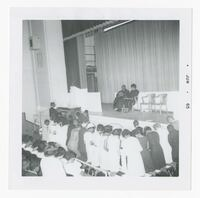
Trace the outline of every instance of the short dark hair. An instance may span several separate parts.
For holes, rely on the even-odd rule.
[[[105,129],[103,125],[102,124],[98,124],[97,127],[97,131],[102,131],[103,133]]]
[[[132,87],[136,88],[137,87],[136,84],[132,83],[134,84],[131,84],[131,88],[134,88]]]

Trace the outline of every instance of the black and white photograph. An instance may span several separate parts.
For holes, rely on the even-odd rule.
[[[21,72],[20,112],[18,124],[21,128],[16,139],[12,138],[12,149],[17,145],[18,155],[14,156],[19,160],[17,176],[28,180],[33,178],[55,180],[69,180],[73,178],[91,182],[90,178],[101,178],[105,181],[110,179],[114,181],[124,180],[147,179],[152,182],[156,177],[162,180],[178,181],[189,177],[188,172],[183,170],[189,168],[184,162],[190,159],[190,154],[185,152],[183,146],[189,148],[190,142],[190,109],[191,105],[190,76],[191,69],[190,54],[184,55],[190,47],[186,47],[190,39],[190,13],[187,9],[182,11],[183,17],[176,17],[176,12],[172,11],[172,17],[167,10],[160,9],[159,13],[169,13],[169,17],[153,17],[154,11],[149,9],[149,13],[142,9],[135,9],[137,14],[123,17],[118,17],[107,14],[101,17],[87,17],[87,14],[82,17],[40,18],[22,18],[21,23]]]

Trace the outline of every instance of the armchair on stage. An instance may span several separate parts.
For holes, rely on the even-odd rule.
[[[151,111],[156,111],[158,110],[160,113],[161,115],[163,108],[161,107],[165,107],[165,111],[168,112],[167,103],[167,96],[169,95],[165,94],[161,94],[157,95],[153,93],[146,95],[142,97],[141,98],[142,102],[140,104],[140,111],[143,111],[142,107],[146,105],[147,106],[146,110],[150,111],[153,112]],[[157,109],[157,105],[160,108],[158,109]]]
[[[142,108],[143,106],[147,106],[146,110],[151,111],[153,111],[153,105],[155,102],[155,94],[149,94],[147,95],[146,95],[142,97],[141,98],[142,102],[140,104],[140,110],[142,113]]]

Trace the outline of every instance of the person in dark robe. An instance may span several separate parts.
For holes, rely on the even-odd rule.
[[[68,125],[69,123],[68,129],[66,143],[66,147],[68,144],[69,140],[71,136],[71,132],[73,128],[75,128],[73,121],[73,116],[71,115],[69,115],[68,120]]]
[[[121,111],[124,106],[127,106],[126,103],[125,97],[126,98],[130,97],[129,96],[129,91],[127,90],[125,85],[122,85],[121,89],[117,94],[113,103],[113,109],[117,111]]]
[[[84,135],[87,130],[85,127],[81,127],[80,131],[79,132],[79,136],[78,149],[80,154],[81,155],[77,158],[85,162],[87,161],[87,157],[86,146],[84,140]]]
[[[49,116],[51,121],[56,122],[58,121],[58,113],[56,109],[55,110],[56,104],[53,102],[50,103]]]
[[[179,121],[174,119],[174,117],[170,115],[170,116],[167,117],[167,120],[168,124],[172,125],[173,126],[175,130],[179,131]]]
[[[151,130],[150,127],[146,127],[145,126],[144,131],[143,131],[141,127],[139,127],[135,129],[137,131],[136,135],[135,135],[143,149],[141,152],[141,154],[143,161],[145,169],[146,174],[147,173],[151,172],[155,170],[153,162],[150,151],[148,148],[148,141],[146,136],[146,132],[147,134],[148,130]]]
[[[151,130],[151,129],[150,127],[148,131],[147,129],[147,138],[149,145],[149,147],[151,154],[154,165],[154,168],[159,170],[165,166],[166,164],[166,163],[163,150],[160,144],[160,140],[159,135],[157,132]]]
[[[167,127],[168,133],[169,131],[168,137],[168,141],[172,149],[172,158],[173,162],[174,162],[178,163],[179,161],[179,131],[175,130],[174,126],[172,125],[168,125]]]
[[[132,109],[132,106],[135,105],[135,104],[138,100],[139,90],[137,88],[136,84],[132,84],[131,87],[131,91],[129,93],[129,97],[130,99],[128,103],[128,108],[131,109]]]

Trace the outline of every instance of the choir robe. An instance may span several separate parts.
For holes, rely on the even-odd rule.
[[[92,160],[92,165],[96,166],[100,166],[100,153],[99,155],[100,151],[100,135],[98,131],[95,131],[92,135],[92,140],[94,144],[93,147],[94,152]]]
[[[163,126],[160,127],[162,128],[160,128],[156,131],[159,135],[160,140],[160,144],[163,150],[165,159],[166,161],[166,163],[170,163],[174,160],[172,160],[171,149],[170,145],[168,141],[168,139],[167,128]]]
[[[159,134],[156,132],[150,132],[147,134],[147,138],[149,143],[149,147],[151,151],[151,154],[155,169],[161,170],[159,169],[163,168],[166,164],[165,159],[162,147],[161,148]]]
[[[113,171],[114,172],[118,172],[120,168],[120,140],[119,136],[115,135],[110,135],[108,139],[108,148],[109,152],[108,150],[109,156],[109,170]]]
[[[141,154],[143,161],[145,169],[145,171],[146,173],[151,172],[155,170],[153,162],[151,155],[151,153],[149,149],[148,148],[148,144],[147,137],[145,136],[140,136],[142,137],[137,137],[141,146],[142,146],[143,150],[142,149]]]
[[[125,146],[125,152],[127,156],[127,175],[130,176],[143,176],[145,174],[145,170],[141,154],[142,149],[143,150],[137,138],[133,137],[128,137],[125,142],[124,148]]]
[[[174,162],[179,163],[179,131],[175,130],[173,131],[175,132],[170,132],[168,136],[168,140],[170,145],[171,145],[172,150],[171,153],[173,161]]]
[[[55,178],[61,178],[66,177],[66,174],[63,166],[61,161],[57,158],[54,157],[54,156],[50,156],[48,157],[42,158],[40,164],[41,169],[42,173],[43,176],[46,177],[51,178],[55,180]]]
[[[79,132],[79,136],[78,149],[80,154],[81,155],[77,158],[85,162],[87,161],[87,157],[86,146],[84,140],[84,134],[85,134],[87,130],[86,129],[82,127]]]
[[[108,140],[109,136],[103,135],[100,136],[99,148],[100,152],[99,151],[100,157],[100,167],[105,170],[109,170],[110,166],[109,158],[110,156],[109,157],[108,146]]]
[[[127,156],[125,152],[126,139],[124,137],[120,137],[120,146],[121,144],[120,149],[121,164],[121,171],[123,172],[127,172]]]
[[[42,140],[49,142],[47,141],[49,141],[50,129],[51,126],[43,125],[41,129],[40,130],[40,131],[42,135]]]

